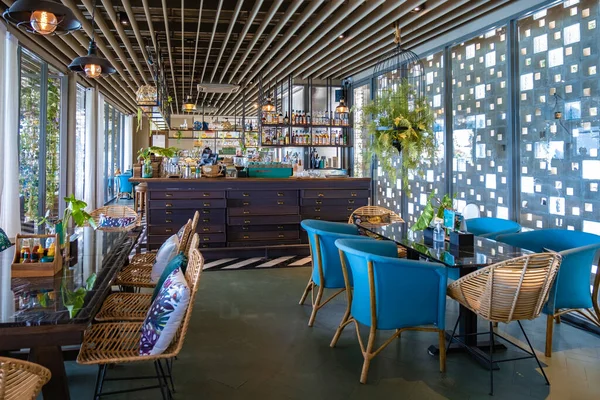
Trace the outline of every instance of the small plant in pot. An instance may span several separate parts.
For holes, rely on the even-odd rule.
[[[384,172],[394,181],[399,169],[403,182],[403,189],[408,190],[408,182],[407,177],[409,172],[423,176],[424,172],[419,168],[424,160],[433,160],[437,148],[433,128],[434,117],[426,98],[417,97],[415,89],[405,80],[391,88],[382,90],[376,101],[369,102],[363,109],[363,121],[366,121],[366,132],[373,138],[367,148],[367,155],[376,155]],[[393,158],[396,154],[401,156],[400,166],[397,170],[393,164]]]

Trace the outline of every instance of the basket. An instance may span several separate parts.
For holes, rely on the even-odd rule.
[[[15,253],[13,261],[11,265],[11,273],[12,277],[51,277],[55,275],[61,270],[63,265],[60,244],[59,235],[55,234],[51,235],[47,234],[36,235],[32,234],[17,234],[15,240]],[[40,243],[41,241],[50,238],[54,238],[55,248],[55,254],[53,262],[43,262],[20,263],[20,257],[23,241],[25,239],[40,239]]]
[[[140,219],[138,214],[132,209],[125,206],[111,205],[98,208],[90,213],[96,224],[98,226],[98,230],[113,232],[126,232],[131,230],[140,225]],[[113,218],[134,218],[132,223],[123,227],[100,227],[100,220],[101,214]]]

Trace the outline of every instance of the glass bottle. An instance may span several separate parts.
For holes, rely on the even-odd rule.
[[[144,163],[142,169],[142,177],[145,178],[152,178],[153,173],[153,169],[151,163],[149,159],[147,159]]]
[[[445,234],[441,221],[437,221],[436,220],[435,225],[433,232],[433,241],[436,242],[444,242],[445,238]]]

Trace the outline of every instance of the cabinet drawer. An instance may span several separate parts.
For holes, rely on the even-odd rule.
[[[295,230],[293,231],[276,231],[254,232],[246,232],[228,233],[228,241],[242,241],[271,240],[275,241],[284,240],[300,239],[299,230]]]
[[[228,215],[231,217],[235,216],[254,215],[297,215],[299,210],[299,206],[290,206],[278,205],[280,206],[264,207],[260,207],[254,206],[235,208],[228,208]]]
[[[195,200],[152,200],[148,202],[150,209],[186,209],[209,208],[226,208],[226,199],[197,199]]]
[[[249,225],[233,226],[229,226],[227,229],[228,234],[234,233],[245,232],[251,232],[274,231],[278,231],[299,230],[299,224],[287,224],[285,225]]]
[[[228,242],[226,247],[248,247],[261,246],[259,247],[268,246],[281,246],[295,244],[301,244],[301,239],[296,239],[294,240],[288,240],[268,241],[270,240],[262,241],[244,241]]]
[[[298,197],[289,197],[287,198],[270,198],[260,199],[256,198],[252,199],[228,199],[227,202],[228,207],[237,207],[260,206],[264,207],[279,206],[296,206],[300,203]]]
[[[150,235],[172,235],[177,233],[181,227],[182,226],[174,225],[151,225],[148,227],[148,231]]]
[[[341,198],[301,198],[301,206],[346,206],[350,205],[352,206],[359,207],[368,205],[368,198],[347,198],[349,199]]]
[[[199,242],[202,243],[223,243],[227,241],[226,234],[224,233],[215,233],[211,234],[199,234]]]
[[[274,225],[297,224],[300,222],[300,215],[282,215],[278,216],[244,216],[228,217],[228,225]]]
[[[301,215],[321,215],[325,216],[330,215],[350,215],[357,207],[350,205],[344,206],[305,206],[301,207]]]
[[[294,190],[284,190],[280,191],[268,190],[259,190],[237,191],[232,190],[228,192],[228,199],[257,199],[259,200],[272,198],[270,199],[280,198],[278,199],[298,198],[298,191]]]
[[[332,190],[327,189],[325,190],[302,190],[302,198],[340,198],[344,199],[351,198],[369,198],[369,190],[350,190],[346,189]]]
[[[215,224],[213,225],[209,224],[205,224],[199,223],[196,229],[196,233],[200,234],[215,233],[224,233],[225,231],[225,224]]]
[[[194,190],[174,191],[157,191],[153,190],[149,192],[149,200],[158,200],[181,199],[225,199],[225,191],[198,191]]]
[[[196,210],[180,210],[161,209],[157,210],[149,210],[149,219],[148,221],[149,225],[167,225],[171,224],[180,225],[187,223],[188,219],[192,219]],[[199,209],[200,217],[199,223],[210,224],[210,223],[223,224],[225,220],[226,209]]]

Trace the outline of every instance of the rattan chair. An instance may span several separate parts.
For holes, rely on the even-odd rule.
[[[103,303],[99,312],[95,317],[95,321],[104,322],[127,321],[143,321],[146,316],[147,312],[151,305],[152,293],[140,293],[118,292],[109,295]],[[198,249],[199,241],[199,237],[196,232],[191,240],[190,249],[188,254],[189,259],[193,250]],[[187,281],[193,291],[194,282]]]
[[[98,230],[117,232],[124,232],[129,231],[140,225],[140,219],[137,213],[132,209],[128,207],[119,205],[111,205],[98,208],[90,213],[91,216],[98,227]],[[114,218],[134,218],[132,223],[124,227],[100,227],[100,220],[102,215]]]
[[[37,364],[12,358],[0,357],[0,399],[7,400],[23,400],[28,399],[35,400],[43,387],[51,378],[51,372],[46,368]]]
[[[363,206],[353,211],[349,218],[348,223],[354,224],[354,216],[358,214],[364,216],[376,217],[388,214],[390,217],[390,223],[384,223],[362,222],[361,225],[368,226],[382,226],[387,225],[391,223],[404,223],[405,221],[397,214],[391,210],[383,207],[377,206]],[[398,246],[398,258],[406,258],[407,254],[407,249],[401,246]],[[366,232],[367,236],[380,239],[375,235],[369,232]]]
[[[485,320],[489,321],[489,339],[491,344],[489,355],[490,387],[493,395],[493,364],[497,363],[517,360],[534,357],[548,385],[549,381],[521,324],[520,320],[529,320],[537,318],[548,298],[549,292],[557,275],[561,260],[561,256],[555,252],[548,253],[537,253],[512,259],[486,267],[471,273],[450,284],[447,291],[448,296],[455,300]],[[527,350],[493,331],[492,323],[497,322],[509,323],[516,320],[530,348]],[[508,359],[495,360],[493,354],[495,337],[502,339],[524,351],[529,356]],[[454,336],[460,317],[454,327],[453,333],[448,348],[453,340],[463,344],[459,336]]]
[[[124,287],[149,288],[154,288],[157,284],[151,280],[153,261],[146,264],[130,264],[124,267],[118,274],[115,284]],[[183,252],[187,254],[191,241],[192,232],[195,231],[192,220],[189,220],[185,226],[179,245],[178,252]]]
[[[164,399],[171,398],[170,389],[167,382],[167,376],[163,367],[162,360],[167,361],[177,356],[181,350],[189,326],[195,298],[199,287],[198,283],[203,269],[203,257],[197,249],[192,249],[185,275],[187,282],[193,282],[189,303],[181,325],[169,347],[161,354],[143,356],[139,354],[141,332],[143,322],[124,322],[102,323],[92,325],[85,331],[82,345],[77,360],[78,364],[89,365],[98,365],[99,369],[95,389],[95,398],[111,394],[122,393],[126,391],[118,391],[102,393],[104,381],[113,380],[106,377],[107,367],[111,364],[121,364],[135,362],[154,362],[156,376],[127,378],[119,377],[114,380],[143,379],[158,379],[158,385],[142,387],[138,389],[129,389],[125,392],[155,388],[160,388]]]
[[[152,264],[156,257],[156,251],[146,252],[148,253],[138,254],[134,255],[130,261],[130,264],[135,264],[139,265],[144,264]],[[197,224],[198,224],[200,215],[198,211],[196,211],[193,217],[192,222],[192,229],[189,235],[190,238],[196,232]]]

